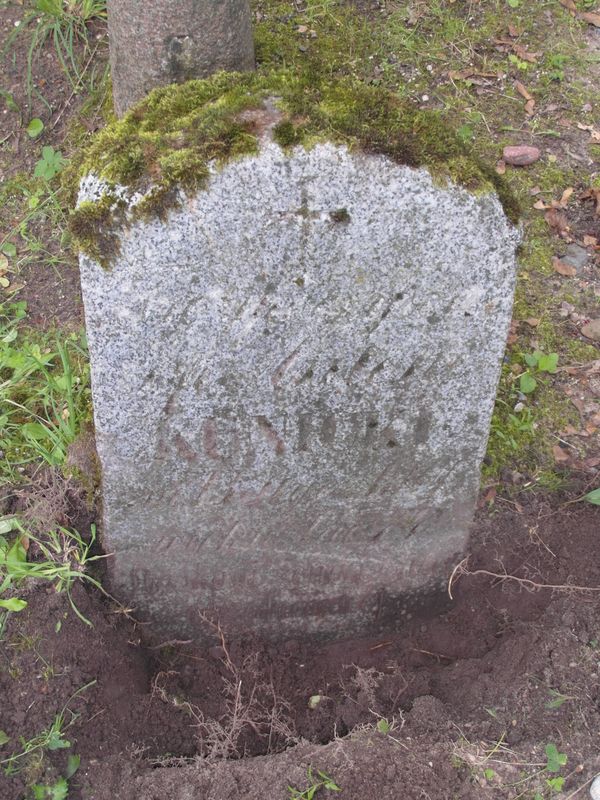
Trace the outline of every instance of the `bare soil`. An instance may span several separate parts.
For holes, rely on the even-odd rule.
[[[62,593],[31,587],[27,610],[11,617],[0,656],[1,726],[14,742],[47,729],[64,706],[70,748],[48,753],[43,764],[30,757],[23,772],[6,780],[2,798],[18,800],[36,769],[64,774],[68,753],[80,754],[83,766],[72,780],[70,798],[140,798],[286,798],[288,785],[306,788],[308,767],[323,770],[342,787],[344,798],[468,798],[517,796],[508,786],[541,769],[546,744],[553,743],[568,756],[566,791],[582,786],[600,767],[596,736],[600,723],[600,572],[594,556],[600,531],[597,509],[578,503],[558,506],[527,494],[517,501],[481,508],[474,530],[467,571],[487,570],[503,577],[480,574],[456,575],[446,613],[407,618],[400,633],[377,639],[354,639],[318,645],[291,641],[273,647],[251,638],[233,643],[214,629],[214,646],[200,651],[187,642],[153,643],[144,629],[95,591],[77,590],[73,600],[94,626],[83,625]],[[239,685],[241,700],[236,708],[229,690]],[[232,718],[237,708],[244,720],[237,730]],[[537,584],[552,584],[560,588],[538,588]],[[217,758],[228,749],[229,761]],[[535,777],[522,788],[536,786]],[[257,702],[247,703],[253,691]]]

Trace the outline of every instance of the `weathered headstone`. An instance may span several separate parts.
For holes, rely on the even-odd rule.
[[[98,235],[114,245],[108,269],[84,253],[81,268],[92,369],[97,444],[102,470],[105,547],[111,552],[114,589],[160,630],[191,634],[201,629],[201,612],[217,613],[230,636],[251,630],[270,637],[349,634],[390,624],[413,599],[439,586],[467,541],[512,306],[517,235],[494,192],[476,194],[380,155],[326,141],[284,150],[272,138],[283,117],[269,101],[264,108],[241,114],[260,140],[258,152],[209,166],[209,178],[163,218],[132,219],[131,212],[142,197],[91,174],[81,184],[82,209],[105,194],[128,199],[114,204],[115,218],[103,218]]]

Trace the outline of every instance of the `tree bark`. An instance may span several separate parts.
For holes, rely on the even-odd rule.
[[[207,76],[219,70],[244,71],[255,69],[249,0],[108,0],[108,21],[111,65],[115,111],[119,117],[134,103],[141,99],[155,87]]]

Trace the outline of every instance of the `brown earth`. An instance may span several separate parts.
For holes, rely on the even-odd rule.
[[[407,618],[400,633],[377,639],[355,639],[320,645],[291,641],[274,647],[249,638],[232,644],[214,628],[215,644],[206,651],[181,642],[145,644],[147,632],[96,591],[76,590],[73,601],[94,626],[82,624],[64,595],[32,586],[26,611],[11,616],[1,652],[0,694],[3,698],[0,725],[13,742],[39,734],[66,708],[64,734],[71,747],[22,760],[23,772],[4,778],[3,799],[18,800],[37,770],[45,777],[64,774],[68,754],[80,755],[82,767],[72,780],[69,797],[102,800],[145,798],[287,798],[289,786],[308,787],[307,768],[325,771],[342,789],[343,798],[466,798],[518,796],[510,785],[523,780],[520,790],[532,790],[548,776],[527,779],[545,765],[544,747],[551,742],[567,755],[565,792],[574,791],[600,770],[596,736],[600,726],[600,592],[575,587],[600,587],[600,572],[594,556],[600,529],[598,509],[578,503],[551,505],[532,495],[480,509],[467,568],[499,574],[456,575],[447,611],[443,615]],[[537,588],[547,583],[561,588]]]

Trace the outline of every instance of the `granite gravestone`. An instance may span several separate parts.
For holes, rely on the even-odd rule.
[[[324,635],[340,636],[381,627],[400,617],[408,602],[439,587],[467,542],[512,307],[517,236],[494,193],[477,196],[453,184],[437,185],[427,170],[401,166],[383,156],[356,152],[330,142],[284,151],[265,134],[259,152],[211,169],[209,184],[163,220],[138,221],[120,233],[120,252],[109,270],[82,254],[81,269],[92,370],[97,447],[102,468],[105,548],[112,553],[113,589],[160,631],[191,636],[201,630],[201,613],[216,613],[230,636],[251,631],[272,638]],[[106,187],[93,173],[81,182],[80,201],[97,199]]]

